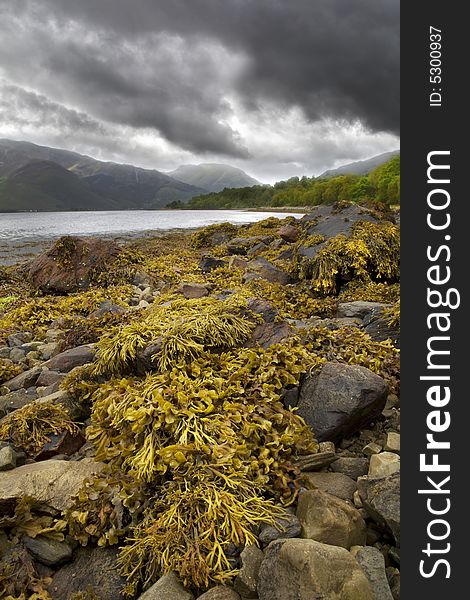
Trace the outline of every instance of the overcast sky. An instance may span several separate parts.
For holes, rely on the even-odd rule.
[[[0,0],[0,136],[73,150],[103,159],[167,171],[186,163],[221,162],[239,166],[262,181],[271,182],[295,175],[313,175],[340,164],[399,148],[399,0]]]

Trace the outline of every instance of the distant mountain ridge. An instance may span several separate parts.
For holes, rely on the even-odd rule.
[[[251,186],[260,184],[260,182],[250,176],[241,169],[225,164],[209,163],[204,163],[197,165],[182,165],[175,170],[167,173],[172,177],[188,184],[203,188],[210,192],[219,192],[226,188],[238,188]]]
[[[383,153],[365,160],[358,161],[346,164],[334,169],[327,170],[317,177],[319,178],[329,178],[347,174],[362,175],[366,175],[379,166],[387,162],[392,158],[400,154],[400,150],[397,150],[389,152]]]

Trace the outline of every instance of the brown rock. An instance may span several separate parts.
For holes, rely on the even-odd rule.
[[[233,589],[226,586],[216,586],[200,596],[199,595],[197,600],[241,600],[239,594]]]
[[[255,327],[250,338],[245,344],[248,348],[259,344],[263,349],[267,349],[274,344],[283,342],[293,335],[294,333],[291,327],[285,322],[278,322],[274,323],[270,322],[260,324]]]
[[[299,232],[298,228],[292,225],[287,224],[279,228],[278,233],[281,238],[289,243],[293,243],[297,241],[299,237]]]
[[[106,268],[118,254],[119,248],[114,242],[106,240],[94,238],[87,239],[69,236],[63,236],[50,249],[40,255],[32,261],[28,274],[29,281],[37,288],[49,293],[63,293],[79,291],[88,289],[93,276]]]
[[[80,449],[85,444],[86,439],[80,432],[76,435],[72,435],[67,431],[57,435],[50,435],[50,441],[46,443],[36,456],[34,458],[37,462],[46,460],[60,454],[64,454],[70,456]]]
[[[257,276],[272,283],[279,283],[282,285],[293,283],[293,278],[288,273],[274,265],[264,258],[262,257],[257,257],[249,262],[246,268]]]
[[[56,371],[63,373],[68,373],[74,368],[94,361],[95,355],[95,351],[91,345],[82,345],[63,352],[57,355],[43,365],[47,366],[49,370]]]
[[[8,388],[11,391],[15,391],[19,390],[23,388],[26,389],[30,387],[35,385],[38,378],[42,371],[42,366],[36,366],[22,373],[21,373],[12,379],[3,383],[4,386]]]
[[[317,489],[342,499],[352,501],[354,494],[357,489],[357,485],[355,481],[343,473],[321,472],[312,472],[302,474],[302,479],[308,489]]]
[[[191,283],[184,283],[178,288],[177,292],[181,293],[186,299],[196,299],[204,297],[209,295],[209,291],[207,287],[203,284]]]

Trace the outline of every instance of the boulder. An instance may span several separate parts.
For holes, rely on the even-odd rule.
[[[60,568],[53,576],[48,591],[53,600],[71,600],[77,592],[85,593],[89,587],[99,596],[100,600],[124,600],[125,596],[121,592],[127,580],[119,575],[117,564],[118,550],[114,548],[87,547],[79,547],[75,552],[73,561]]]
[[[61,373],[68,373],[74,368],[94,361],[95,357],[95,349],[90,345],[83,345],[65,351],[57,355],[45,363],[44,364],[49,370]]]
[[[0,513],[10,513],[14,510],[17,500],[29,496],[41,503],[58,511],[62,511],[72,504],[72,498],[77,492],[85,478],[90,477],[102,469],[103,465],[91,459],[86,458],[80,461],[47,460],[42,462],[24,465],[3,473],[0,478]]]
[[[139,600],[194,600],[193,594],[184,588],[179,581],[175,573],[172,571],[163,576],[145,592],[139,598]]]
[[[241,567],[234,581],[234,590],[239,593],[244,600],[253,599],[257,598],[257,583],[259,570],[265,554],[256,546],[252,545],[244,548],[240,555]]]
[[[332,495],[317,489],[318,490],[305,490],[300,493],[297,510],[297,516],[302,527],[301,538],[312,539],[324,543],[349,549],[351,546],[364,545],[366,541],[366,525],[357,509],[345,501]]]
[[[298,408],[298,412],[313,429],[319,441],[328,440],[336,441],[354,433],[369,422],[380,415],[385,405],[388,391],[388,386],[385,380],[365,367],[332,362],[328,362],[324,365],[319,373],[306,378],[301,387]]]
[[[320,543],[310,539],[298,539],[284,540],[280,539],[272,543],[265,552],[265,557],[260,568],[258,583],[258,600],[312,600],[316,599],[333,600],[374,600],[373,592],[363,571],[350,553],[343,548]]]
[[[293,283],[293,279],[288,273],[272,264],[266,259],[262,257],[258,257],[248,262],[247,267],[248,271],[250,271],[258,277],[266,280],[271,283],[278,283],[282,285]]]
[[[31,262],[28,274],[28,278],[33,286],[47,293],[67,293],[88,289],[94,276],[105,269],[115,258],[119,252],[119,247],[112,241],[96,238],[82,238],[70,236],[63,236],[51,248],[37,257]]]
[[[308,489],[317,489],[321,491],[326,492],[340,499],[352,501],[357,488],[356,482],[351,478],[343,473],[327,472],[313,472],[309,473],[303,473],[302,480]]]
[[[381,530],[392,534],[398,546],[400,542],[400,474],[396,473],[388,477],[377,479],[362,478],[358,480],[358,489],[362,503],[369,516],[374,520]]]
[[[327,240],[340,234],[350,237],[355,223],[361,221],[377,222],[377,219],[365,208],[355,204],[351,204],[342,208],[337,205],[321,205],[313,208],[309,214],[301,218],[301,222],[305,223],[308,227],[307,231],[308,235],[319,234],[323,236]]]
[[[206,285],[202,284],[192,283],[183,283],[177,290],[177,292],[182,294],[186,299],[196,299],[204,297],[209,295],[209,290]]]
[[[393,600],[392,592],[388,583],[387,575],[385,569],[385,563],[383,554],[377,548],[369,546],[361,548],[355,553],[355,557],[365,574],[369,582],[374,593],[374,600]]]
[[[299,237],[300,233],[298,228],[289,224],[287,224],[282,226],[278,229],[278,233],[281,238],[286,242],[293,243],[297,241]]]

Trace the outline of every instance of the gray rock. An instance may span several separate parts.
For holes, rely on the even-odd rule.
[[[0,471],[7,471],[15,468],[17,463],[17,456],[15,451],[12,446],[8,445],[0,449]]]
[[[298,502],[297,515],[302,528],[301,537],[307,539],[312,539],[324,543],[349,549],[351,546],[364,545],[366,541],[366,525],[357,509],[350,504],[343,500],[320,490],[305,490],[300,493]]]
[[[11,348],[19,346],[32,340],[32,334],[28,332],[22,332],[24,333],[13,334],[8,336],[7,341],[8,346]]]
[[[92,459],[86,458],[80,461],[72,461],[48,460],[41,462],[24,465],[3,473],[0,479],[0,512],[11,513],[18,500],[26,496],[30,496],[39,502],[57,510],[62,511],[72,504],[72,498],[77,492],[85,479],[100,471],[103,467],[102,463],[97,463]]]
[[[209,295],[209,289],[204,284],[190,283],[184,283],[178,288],[177,292],[182,294],[186,299],[196,299],[204,297]]]
[[[365,367],[332,362],[328,362],[324,365],[319,374],[306,378],[301,388],[298,413],[313,429],[318,440],[329,440],[336,441],[354,433],[369,422],[380,415],[385,405],[388,391],[388,386],[385,380]]]
[[[47,387],[52,385],[57,382],[61,382],[66,376],[66,374],[44,368],[44,369],[39,376],[36,382],[36,387]]]
[[[38,398],[35,388],[29,388],[28,390],[22,389],[8,393],[0,397],[0,418],[11,412],[29,404]]]
[[[26,389],[32,386],[34,386],[42,370],[42,366],[36,366],[18,375],[12,379],[3,384],[11,391],[15,391],[19,390],[23,388]]]
[[[50,394],[42,396],[38,399],[38,402],[50,402],[54,404],[62,404],[69,414],[72,420],[78,421],[87,419],[90,415],[90,407],[84,403],[78,402],[71,394],[64,390],[59,390]]]
[[[399,331],[397,328],[393,327],[388,324],[388,318],[383,316],[383,308],[375,308],[370,314],[365,317],[362,324],[365,332],[375,341],[383,341],[389,338],[398,346],[399,336]]]
[[[32,538],[26,535],[27,536],[23,536],[23,543],[33,557],[39,562],[47,566],[58,566],[67,562],[72,558],[72,548],[65,542],[52,539],[42,536],[37,536],[36,538]]]
[[[256,256],[265,250],[268,249],[268,245],[262,242],[260,242],[248,250],[247,254],[250,256]]]
[[[377,222],[376,218],[372,216],[368,210],[358,205],[351,205],[339,211],[335,206],[322,205],[314,208],[309,214],[302,217],[301,221],[306,223],[313,222],[314,224],[307,229],[308,235],[318,234],[322,235],[327,239],[334,237],[340,234],[350,236],[352,232],[354,224],[359,221],[364,221]]]
[[[194,597],[192,593],[184,589],[174,572],[170,572],[162,577],[143,594],[139,596],[139,600],[194,600]]]
[[[112,302],[111,300],[107,300],[101,303],[100,302],[98,309],[89,314],[89,318],[99,318],[105,315],[112,314],[123,314],[127,311],[125,308]]]
[[[254,273],[259,277],[273,283],[280,283],[282,286],[293,282],[292,277],[287,273],[281,269],[275,266],[263,257],[257,257],[249,262],[247,266],[248,270]]]
[[[278,526],[273,526],[265,524],[261,526],[258,538],[264,548],[267,546],[273,541],[282,538],[295,538],[300,536],[301,532],[301,525],[298,518],[295,514],[287,514],[285,518],[278,519],[276,525]]]
[[[350,553],[343,548],[320,543],[313,540],[302,539],[276,540],[267,549],[259,572],[258,589],[258,600],[374,600],[373,592],[363,571]]]
[[[298,406],[299,392],[299,387],[292,387],[294,388],[286,389],[282,390],[281,399],[283,403],[286,408],[292,408]]]
[[[386,574],[384,556],[377,548],[369,546],[359,549],[355,555],[355,557],[365,574],[369,582],[374,593],[374,600],[393,600],[393,598]]]
[[[51,342],[44,344],[38,348],[38,351],[42,360],[46,361],[59,354],[59,350],[60,346],[59,342]]]
[[[353,317],[362,320],[375,309],[383,311],[384,308],[388,308],[392,305],[382,303],[362,301],[351,301],[353,302],[339,303],[338,305],[336,317]]]
[[[61,373],[67,373],[77,366],[82,366],[85,364],[93,362],[95,357],[95,349],[90,345],[82,345],[63,352],[57,355],[43,365],[52,371],[57,371]]]
[[[252,545],[244,548],[240,555],[241,566],[239,572],[234,581],[234,590],[240,594],[244,600],[257,598],[257,583],[260,567],[264,557],[263,552],[256,546]]]
[[[19,347],[15,347],[10,350],[9,356],[10,360],[14,362],[15,363],[21,363],[26,357],[26,351]]]
[[[53,576],[48,591],[53,600],[72,600],[72,594],[79,592],[86,592],[89,587],[99,596],[100,600],[124,600],[122,589],[127,581],[118,574],[117,561],[118,551],[114,548],[87,547],[79,547],[75,553],[73,561],[60,568]]]
[[[343,473],[355,481],[360,477],[365,475],[368,473],[369,465],[369,459],[360,457],[341,457],[332,464],[332,470],[337,473]]]
[[[197,600],[241,600],[239,594],[233,589],[229,587],[225,586],[216,586],[200,596],[199,595]]]
[[[386,477],[400,471],[400,457],[396,453],[388,452],[383,452],[372,456],[371,455],[368,476],[371,478],[377,478]]]
[[[392,534],[398,546],[400,542],[400,474],[396,473],[388,477],[377,479],[368,479],[366,478],[358,480],[358,488],[362,503],[369,516],[374,520],[381,530]]]
[[[306,487],[310,489],[314,488],[326,492],[343,500],[347,500],[352,501],[355,493],[357,489],[357,485],[355,481],[343,473],[325,472],[311,473],[306,473],[302,476],[302,480],[306,483]]]
[[[4,359],[8,359],[10,354],[11,349],[7,346],[0,346],[0,358]]]

